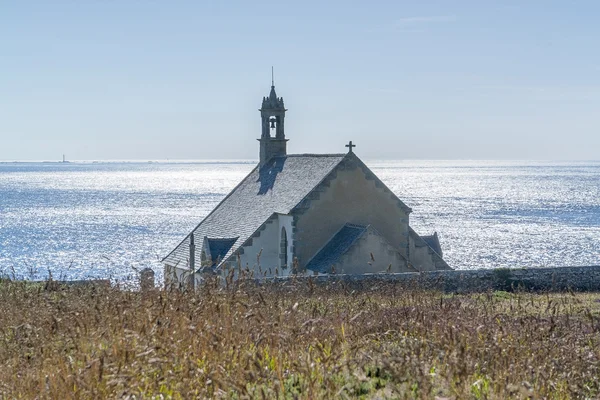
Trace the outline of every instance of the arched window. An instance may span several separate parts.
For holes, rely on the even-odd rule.
[[[280,264],[282,268],[287,268],[288,260],[288,240],[286,231],[285,227],[282,227],[281,233],[280,248]]]

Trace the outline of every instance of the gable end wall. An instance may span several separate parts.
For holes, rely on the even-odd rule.
[[[409,226],[409,219],[403,205],[385,186],[380,184],[372,172],[359,166],[358,162],[351,159],[345,159],[332,174],[316,188],[315,193],[303,200],[293,212],[294,216],[294,254],[298,259],[299,268],[303,269],[306,264],[316,253],[344,224],[349,223],[360,225],[371,225],[389,241],[391,245],[395,246],[403,257],[407,257]]]

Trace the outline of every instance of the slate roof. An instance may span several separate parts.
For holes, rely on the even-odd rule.
[[[367,227],[358,225],[345,224],[330,240],[309,262],[306,267],[306,269],[322,273],[331,273],[332,267],[347,250],[367,231]]]
[[[346,154],[326,154],[322,155],[304,154],[302,155],[290,155],[273,158],[261,168],[255,167],[243,181],[227,195],[224,200],[193,230],[197,244],[206,236],[212,239],[221,238],[238,238],[221,260],[225,260],[245,243],[274,213],[289,214],[319,183],[325,179],[346,156]],[[186,266],[189,258],[189,246],[190,234],[172,252],[163,259],[164,263],[173,266]],[[201,246],[196,246],[196,260],[200,260]]]

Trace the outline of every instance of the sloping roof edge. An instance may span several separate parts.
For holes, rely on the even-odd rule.
[[[408,207],[392,190],[387,187],[376,174],[372,172],[368,166],[357,156],[353,153],[348,153],[356,160],[368,179],[372,179],[375,180],[376,184],[381,186],[385,191],[390,193],[396,201],[398,201],[399,205],[407,214],[412,212],[412,208]]]
[[[250,240],[260,236],[260,232],[262,231],[264,226],[272,220],[275,216],[282,215],[286,215],[277,212],[273,212],[264,222],[262,222],[259,226],[243,243],[234,248],[232,247],[226,254],[217,266],[218,269],[225,263],[230,261],[236,254],[239,250],[241,248],[247,245]]]
[[[438,237],[437,232],[435,232],[431,235],[420,235],[423,240],[435,251],[443,258],[443,252],[441,248],[441,244]]]
[[[380,186],[384,191],[390,193],[397,202],[400,207],[408,214],[412,212],[412,208],[408,207],[395,193],[384,184],[376,174],[371,171],[368,167],[354,152],[350,153],[346,153],[342,159],[317,185],[307,193],[304,197],[290,212],[291,213],[298,210],[299,206],[307,200],[316,189],[329,179],[332,174],[336,173],[341,164],[350,159],[357,162],[359,167],[363,170],[367,179],[375,180],[376,186]]]
[[[166,259],[178,249],[190,236],[194,232],[222,205],[249,177],[249,176],[253,174],[256,169],[260,167],[257,165],[218,203],[196,226],[192,229],[190,233],[183,238],[161,261],[161,263],[164,263]]]

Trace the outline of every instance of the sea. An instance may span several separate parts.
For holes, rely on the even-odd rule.
[[[135,282],[139,270],[149,267],[156,271],[158,280],[162,279],[161,260],[198,224],[255,165],[255,161],[221,161],[158,162],[10,162],[0,163],[0,276],[16,279],[40,280],[52,275],[53,279],[110,279],[117,282]],[[438,233],[446,261],[456,269],[542,267],[600,265],[600,162],[495,161],[396,161],[366,160],[367,164],[393,192],[411,208],[410,224],[420,234]]]

